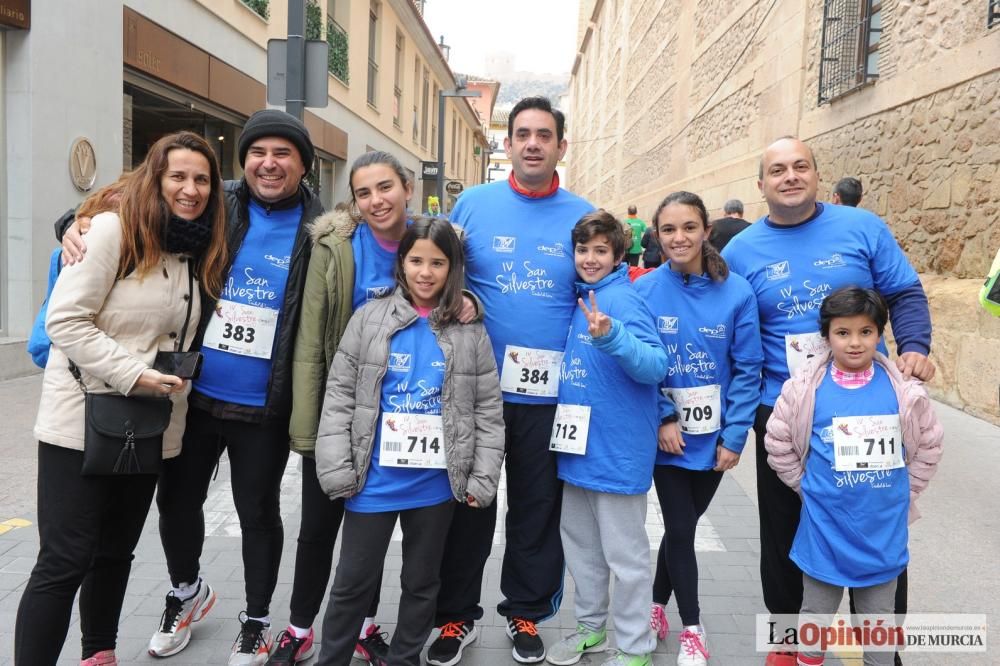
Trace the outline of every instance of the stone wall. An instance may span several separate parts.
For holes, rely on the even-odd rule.
[[[865,192],[862,204],[887,220],[918,271],[961,278],[983,278],[1000,243],[1000,180],[997,176],[1000,148],[995,119],[1000,110],[1000,71],[844,126],[826,134],[807,139],[816,154],[822,179],[820,198],[828,196],[835,181],[846,175],[861,179]]]
[[[781,134],[799,135],[815,149],[821,177],[819,198],[829,199],[834,182],[845,175],[860,177],[866,190],[862,204],[885,218],[923,280],[931,304],[937,377],[929,388],[938,399],[1000,424],[1000,321],[979,312],[975,296],[1000,242],[1000,137],[995,120],[1000,116],[1000,27],[986,28],[985,3],[962,0],[884,0],[878,80],[821,106],[817,104],[823,2],[819,0],[778,0],[765,20],[770,0],[618,0],[605,3],[573,80],[570,142],[583,139],[572,151],[566,184],[598,205],[619,213],[633,203],[646,218],[666,193],[682,188],[700,193],[714,214],[728,197],[742,198],[750,217],[767,212],[756,186],[757,161],[763,148]]]

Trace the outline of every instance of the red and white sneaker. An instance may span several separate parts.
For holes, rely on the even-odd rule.
[[[148,647],[148,653],[155,657],[166,657],[178,653],[188,645],[191,637],[191,625],[203,619],[212,608],[217,598],[215,592],[208,583],[202,580],[197,591],[193,597],[183,601],[177,598],[171,590],[166,596],[166,606],[161,618],[160,628],[151,637]]]
[[[265,666],[268,659],[273,642],[270,626],[258,620],[250,619],[245,612],[241,612],[239,618],[241,625],[241,630],[234,642],[228,662],[229,666]]]

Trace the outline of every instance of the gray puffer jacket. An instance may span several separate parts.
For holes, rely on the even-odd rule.
[[[392,295],[368,303],[353,315],[343,336],[329,372],[315,449],[318,479],[323,490],[332,499],[356,495],[364,486],[371,460],[378,420],[382,381],[387,369],[391,336],[417,321],[418,315],[398,288]],[[446,364],[442,393],[442,414],[445,454],[450,485],[456,499],[464,503],[470,494],[483,506],[489,505],[495,498],[504,453],[505,435],[499,379],[490,341],[481,323],[438,326],[436,312],[431,312],[429,324],[444,355]]]

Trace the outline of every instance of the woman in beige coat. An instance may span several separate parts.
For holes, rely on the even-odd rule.
[[[114,665],[118,622],[134,551],[151,502],[157,478],[153,474],[83,476],[85,393],[116,393],[128,396],[168,396],[172,402],[171,422],[163,437],[163,457],[178,455],[186,411],[187,379],[151,369],[158,351],[186,351],[201,313],[199,288],[212,296],[219,293],[225,261],[224,212],[221,205],[221,181],[214,151],[201,137],[187,131],[165,136],[154,144],[144,162],[135,170],[93,197],[81,210],[93,216],[86,261],[65,267],[50,296],[45,329],[52,341],[34,433],[39,442],[37,519],[40,538],[40,551],[18,609],[15,633],[15,663],[34,666],[55,664],[65,640],[74,598],[79,588],[83,666]],[[78,368],[79,381],[70,370],[71,361]]]

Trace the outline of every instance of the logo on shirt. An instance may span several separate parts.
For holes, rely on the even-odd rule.
[[[834,442],[834,438],[833,429],[831,425],[826,427],[822,428],[819,434],[821,441],[828,444]]]
[[[508,236],[493,236],[493,250],[497,252],[506,253],[512,253],[515,251],[516,243],[516,237]]]
[[[566,256],[564,247],[561,243],[557,243],[554,245],[550,246],[543,244],[536,247],[537,251],[543,254],[555,257],[562,257]]]
[[[813,264],[814,266],[825,269],[847,266],[840,253],[835,253],[828,258],[816,260]]]
[[[409,372],[411,364],[411,355],[407,353],[390,353],[388,369],[400,372]]]
[[[444,361],[433,361],[431,364],[432,367],[438,369],[443,372],[445,369],[446,365]]]
[[[724,324],[720,324],[713,328],[703,327],[699,327],[698,331],[707,337],[722,339],[726,338],[726,327]]]
[[[785,261],[777,262],[766,267],[767,275],[767,280],[778,280],[790,277],[790,270],[789,263],[786,259]]]
[[[273,266],[287,271],[289,269],[290,259],[290,255],[283,257],[276,257],[267,253],[263,258]]]
[[[367,287],[367,301],[369,301],[383,297],[389,294],[391,290],[391,286],[380,286],[376,287]]]
[[[658,316],[658,329],[660,333],[677,334],[678,330],[678,317],[666,316]]]

